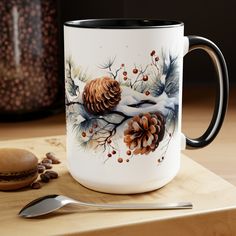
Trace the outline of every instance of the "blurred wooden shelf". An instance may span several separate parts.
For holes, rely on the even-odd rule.
[[[82,186],[71,177],[66,168],[65,136],[57,136],[55,137],[48,137],[19,140],[4,141],[0,143],[0,147],[12,145],[19,148],[25,148],[35,153],[39,158],[44,156],[47,151],[53,151],[62,163],[53,167],[59,174],[59,178],[50,182],[38,190],[26,189],[10,192],[0,192],[1,226],[1,235],[38,235],[84,235],[105,236],[128,235],[132,236],[143,235],[151,235],[158,231],[157,235],[179,235],[183,236],[196,235],[212,236],[213,235],[224,235],[228,236],[236,234],[236,187],[232,185],[182,154],[181,168],[177,176],[166,186],[158,190],[142,194],[128,195],[117,195],[101,193],[90,190]],[[86,208],[64,208],[50,215],[40,217],[33,219],[20,218],[17,214],[24,205],[36,198],[46,195],[47,194],[60,194],[72,197],[79,200],[100,203],[136,203],[145,202],[149,203],[162,202],[191,201],[193,204],[193,209],[177,210],[153,210],[121,211],[111,210],[105,211]]]

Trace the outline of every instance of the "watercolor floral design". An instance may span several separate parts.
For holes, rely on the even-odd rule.
[[[125,162],[129,162],[131,158],[136,157],[144,156],[159,149],[156,163],[160,164],[165,158],[165,154],[168,148],[169,143],[176,129],[178,112],[178,99],[179,83],[178,58],[174,57],[170,54],[163,53],[160,57],[154,49],[150,53],[150,62],[145,65],[127,65],[123,62],[118,68],[114,68],[116,58],[109,59],[106,63],[100,65],[99,68],[104,72],[104,76],[99,78],[92,78],[78,66],[74,64],[72,58],[66,59],[66,92],[67,122],[72,125],[79,145],[86,149],[104,152],[106,156],[105,162],[111,158],[115,157],[119,163]],[[122,137],[123,142],[127,148],[125,156],[121,154],[117,136]]]

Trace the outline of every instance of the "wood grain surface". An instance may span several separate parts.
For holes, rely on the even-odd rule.
[[[65,139],[64,135],[55,137],[47,137],[21,140],[1,141],[0,147],[16,147],[25,148],[36,154],[39,158],[43,158],[46,152],[51,151],[55,152],[56,156],[61,159],[62,163],[53,167],[58,171],[60,176],[59,179],[53,180],[38,190],[25,189],[11,192],[0,192],[0,207],[1,211],[0,220],[0,229],[1,235],[103,235],[150,235],[157,231],[159,235],[179,235],[183,236],[192,235],[202,235],[206,236],[215,235],[236,235],[236,188],[232,185],[200,165],[183,155],[181,169],[176,178],[168,185],[156,191],[143,194],[129,195],[114,195],[95,192],[83,187],[71,177],[66,168]],[[81,200],[95,202],[117,202],[121,203],[140,202],[150,202],[192,201],[194,208],[190,210],[145,211],[105,211],[81,208],[76,210],[71,208],[65,208],[49,216],[46,216],[35,219],[26,219],[18,217],[17,212],[27,203],[35,198],[39,197],[47,194],[63,194]]]

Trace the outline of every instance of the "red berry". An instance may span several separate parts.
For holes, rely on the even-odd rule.
[[[117,153],[116,152],[114,149],[112,152],[113,155]]]
[[[146,75],[143,76],[143,81],[147,81],[148,80],[148,76]]]
[[[154,51],[156,50],[151,50],[153,51],[149,54],[152,56],[154,56],[156,52]]]
[[[82,132],[82,137],[86,137],[86,132]]]
[[[150,93],[151,92],[147,91],[145,93],[146,96],[150,95]]]
[[[96,124],[97,123],[93,124],[93,128],[97,128],[99,126]]]
[[[122,158],[118,158],[118,162],[121,163],[123,162],[123,159]]]
[[[131,151],[129,150],[127,150],[126,154],[129,155],[131,155]]]
[[[134,74],[137,74],[138,73],[138,69],[136,68],[134,68],[133,71]]]
[[[129,162],[129,159],[126,159],[126,162]]]
[[[155,57],[155,61],[159,61],[159,57]]]
[[[89,130],[89,133],[93,133],[93,129],[91,127]]]
[[[108,153],[107,156],[110,157],[113,155],[110,153]]]
[[[127,79],[126,75],[123,79],[126,81]]]
[[[110,138],[107,142],[109,144],[112,142]]]
[[[123,73],[124,76],[127,76],[127,72],[125,70]]]
[[[122,64],[121,63],[121,67],[124,67],[126,65]]]

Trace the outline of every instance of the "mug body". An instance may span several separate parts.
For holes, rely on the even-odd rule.
[[[103,192],[124,194],[145,192],[160,188],[172,180],[178,172],[180,165],[181,116],[182,88],[182,74],[184,43],[184,27],[181,22],[169,21],[114,20],[90,20],[67,22],[64,27],[65,57],[66,120],[67,124],[67,160],[70,173],[79,183],[91,189]]]

